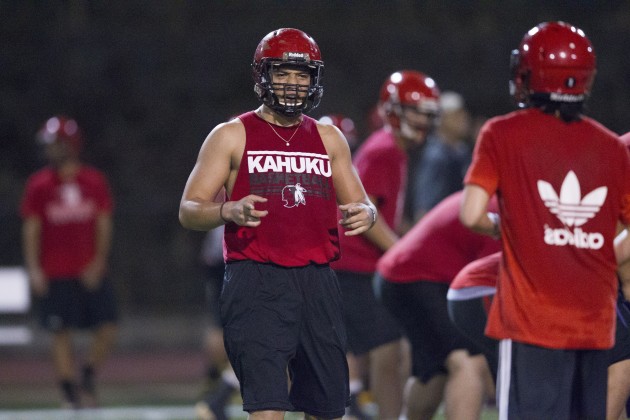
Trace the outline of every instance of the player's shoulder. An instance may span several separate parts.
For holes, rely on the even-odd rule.
[[[31,187],[45,187],[49,185],[54,181],[55,175],[54,171],[51,167],[47,166],[32,173],[27,179],[26,184]]]
[[[312,124],[316,129],[328,153],[335,155],[341,150],[349,152],[349,146],[341,130],[333,124],[319,121],[305,115],[304,115],[303,123]]]
[[[245,136],[245,128],[243,123],[240,118],[233,118],[231,120],[217,124],[211,131],[206,138],[206,142],[218,143],[222,145],[229,144],[229,142],[234,142],[241,138],[244,140]]]

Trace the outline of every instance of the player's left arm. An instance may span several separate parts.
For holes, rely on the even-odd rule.
[[[496,213],[491,213],[487,211],[488,204],[490,196],[484,188],[474,184],[467,184],[464,188],[463,192],[462,203],[460,209],[460,220],[463,225],[476,232],[499,238],[500,234],[500,226],[499,215]]]
[[[83,271],[82,276],[82,281],[86,288],[93,290],[97,288],[106,272],[107,264],[111,248],[113,227],[112,215],[110,211],[100,211],[96,219],[95,240],[95,253],[92,260]]]
[[[344,216],[340,223],[347,230],[344,235],[349,236],[359,235],[367,231],[375,224],[378,217],[376,208],[369,198],[352,163],[350,150],[348,144],[340,130],[332,125],[317,123],[318,130],[330,159],[333,181],[336,192],[339,208]]]

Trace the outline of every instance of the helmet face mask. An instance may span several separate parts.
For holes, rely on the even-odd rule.
[[[323,93],[323,87],[321,83],[324,66],[319,48],[312,38],[300,30],[288,28],[283,28],[272,32],[263,38],[257,47],[252,65],[252,69],[255,85],[254,89],[260,101],[275,111],[287,117],[294,117],[318,107]],[[298,83],[287,83],[281,80],[274,80],[274,75],[278,72],[282,73],[285,69],[290,72],[298,70],[310,76],[309,85]]]
[[[541,103],[558,103],[581,104],[589,95],[596,72],[596,59],[592,45],[582,30],[563,22],[545,22],[531,29],[523,38],[518,49],[512,51],[510,62],[511,77],[510,82],[510,94],[517,104],[522,107]]]

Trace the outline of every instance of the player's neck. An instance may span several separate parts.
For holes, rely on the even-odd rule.
[[[74,178],[78,172],[81,165],[80,161],[72,159],[73,160],[68,160],[61,163],[56,167],[56,171],[62,180],[70,180]]]
[[[287,127],[293,126],[299,124],[302,119],[302,115],[301,114],[295,117],[288,117],[278,113],[263,105],[255,111],[257,115],[266,121],[272,124],[280,126]]]

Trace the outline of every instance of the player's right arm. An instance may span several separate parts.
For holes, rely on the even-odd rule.
[[[229,222],[233,222],[240,225],[254,227],[260,225],[260,217],[264,217],[268,212],[255,210],[255,203],[267,201],[263,197],[249,195],[238,201],[233,201],[222,203],[215,202],[215,198],[224,187],[229,195],[232,190],[240,164],[245,145],[245,129],[240,120],[236,119],[219,125],[213,129],[204,142],[200,150],[197,161],[187,181],[180,204],[179,215],[180,223],[187,229],[206,231]]]

